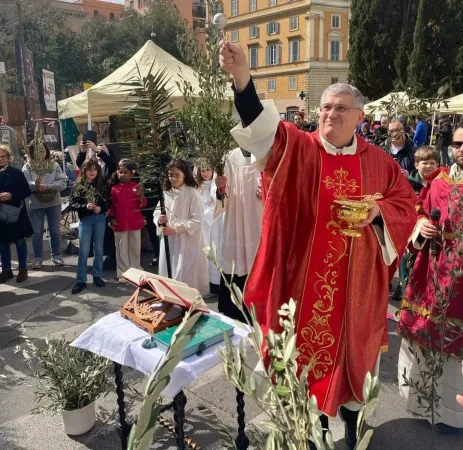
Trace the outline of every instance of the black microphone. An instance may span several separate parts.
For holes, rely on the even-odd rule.
[[[436,208],[431,210],[430,215],[430,223],[436,227],[438,227],[441,216],[441,210]],[[436,236],[435,236],[431,239],[430,244],[430,254],[435,257],[437,252],[436,247]]]

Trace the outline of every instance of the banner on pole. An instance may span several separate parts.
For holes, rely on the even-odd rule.
[[[43,79],[43,89],[44,103],[47,111],[53,112],[57,112],[56,101],[55,84],[54,77],[54,73],[48,70],[42,69]]]

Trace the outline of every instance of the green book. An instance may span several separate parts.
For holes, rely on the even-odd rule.
[[[187,344],[183,353],[183,359],[195,354],[200,356],[205,349],[214,345],[224,340],[224,332],[229,336],[234,336],[234,327],[229,324],[211,316],[203,315],[196,323],[192,330],[193,334],[192,338]],[[152,338],[156,347],[165,352],[166,352],[171,342],[172,337],[177,329],[178,325],[166,329],[153,335]]]

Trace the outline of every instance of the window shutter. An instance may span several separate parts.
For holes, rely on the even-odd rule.
[[[266,66],[270,65],[270,48],[268,45],[266,48]]]
[[[259,27],[257,26],[255,27],[256,33],[256,37],[259,37]]]
[[[282,53],[282,46],[280,45],[276,45],[277,53],[276,64],[280,64],[281,62],[281,58],[280,60]]]
[[[280,24],[281,23],[277,22],[275,24],[275,29],[276,33],[279,33],[280,31]]]
[[[269,36],[271,32],[270,29],[270,24],[271,26],[270,22],[268,23],[267,24],[267,33]]]

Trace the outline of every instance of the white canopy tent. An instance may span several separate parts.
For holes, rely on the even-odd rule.
[[[438,111],[442,113],[463,114],[463,94],[460,94],[447,100],[447,106],[446,108],[444,104]]]
[[[391,93],[383,97],[365,105],[364,110],[366,114],[375,114],[388,115],[388,112],[384,108],[383,104],[391,102],[393,98],[393,94]],[[401,103],[407,101],[408,97],[405,92],[398,92],[394,93],[398,98]]]
[[[127,83],[140,73],[142,77],[147,76],[152,67],[152,74],[162,70],[166,70],[166,76],[169,81],[166,87],[172,91],[172,108],[179,108],[184,104],[183,95],[176,83],[186,79],[192,86],[194,93],[199,93],[198,81],[192,68],[182,63],[151,41],[147,41],[145,45],[131,58],[124,64],[104,79],[82,93],[58,102],[58,111],[60,120],[72,118],[78,123],[88,123],[90,128],[91,122],[106,121],[110,115],[116,115],[122,110],[135,104],[138,98],[127,94],[127,86],[121,86],[121,83]],[[230,88],[229,97],[234,96]]]

